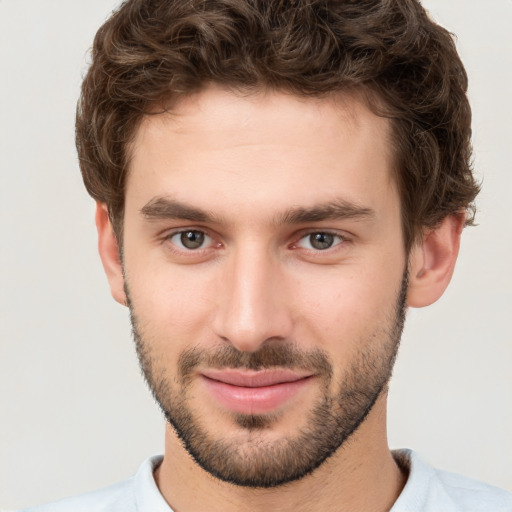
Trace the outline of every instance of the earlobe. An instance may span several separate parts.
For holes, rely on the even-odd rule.
[[[103,203],[97,202],[96,209],[95,219],[98,235],[98,248],[105,272],[110,285],[111,293],[114,299],[122,305],[126,305],[126,296],[124,290],[124,278],[118,242],[109,217],[107,206]]]
[[[464,214],[447,216],[442,221],[439,226],[425,233],[422,240],[411,249],[409,260],[409,275],[408,306],[417,308],[427,306],[438,300],[446,289],[452,277],[459,250],[461,233],[464,225],[465,218]]]

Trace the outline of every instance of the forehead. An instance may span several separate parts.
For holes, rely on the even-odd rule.
[[[270,207],[276,211],[280,206],[303,206],[341,197],[356,203],[381,201],[395,193],[392,177],[392,160],[389,132],[389,121],[373,114],[361,99],[353,94],[339,94],[321,98],[304,98],[282,92],[260,92],[244,95],[212,86],[196,94],[185,97],[165,113],[146,116],[139,127],[130,149],[131,155],[127,184],[126,209],[132,205],[139,208],[155,197],[169,195],[180,201],[195,201],[206,207],[214,207],[220,209],[237,208],[240,214],[253,207],[261,213]]]

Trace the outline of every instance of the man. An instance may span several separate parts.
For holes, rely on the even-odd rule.
[[[407,306],[422,307],[437,301],[447,287],[455,265],[462,228],[473,220],[473,201],[478,191],[470,166],[470,112],[466,97],[466,76],[448,32],[430,21],[418,3],[411,0],[373,2],[163,1],[128,0],[99,30],[94,44],[93,63],[84,82],[77,117],[77,145],[85,185],[96,202],[100,253],[115,300],[130,307],[136,349],[145,377],[168,422],[164,458],[148,459],[134,479],[95,493],[53,504],[39,510],[157,511],[250,510],[408,511],[413,510],[512,510],[512,497],[505,492],[428,467],[415,453],[406,450],[390,453],[386,438],[386,396]]]

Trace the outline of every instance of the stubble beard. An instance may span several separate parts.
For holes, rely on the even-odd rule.
[[[131,317],[133,336],[142,373],[156,401],[159,405],[167,421],[173,428],[187,451],[199,466],[215,477],[238,486],[258,488],[271,488],[300,479],[311,473],[344,445],[365,420],[380,395],[386,391],[396,357],[405,319],[408,275],[405,271],[399,293],[387,326],[380,326],[357,354],[337,385],[337,391],[332,393],[333,366],[326,354],[319,350],[303,351],[288,342],[280,340],[268,340],[255,352],[241,352],[229,344],[208,352],[195,348],[186,349],[179,357],[177,375],[170,374],[169,369],[159,365],[158,356],[152,352],[151,345],[144,337],[130,297],[128,283],[125,287]],[[264,435],[279,418],[274,414],[253,415],[233,413],[231,419],[244,436],[215,438],[208,430],[208,417],[201,421],[200,413],[192,410],[189,403],[193,371],[200,366],[214,368],[235,368],[256,370],[274,368],[305,369],[315,374],[320,384],[321,395],[310,411],[303,427],[288,437],[276,439]],[[172,386],[172,381],[178,384],[178,388]]]

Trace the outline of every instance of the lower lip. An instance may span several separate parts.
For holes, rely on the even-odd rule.
[[[295,396],[311,381],[312,377],[307,377],[294,381],[259,387],[245,387],[237,386],[214,380],[203,376],[202,380],[215,400],[222,406],[233,412],[244,414],[264,414],[273,412],[284,405]]]

